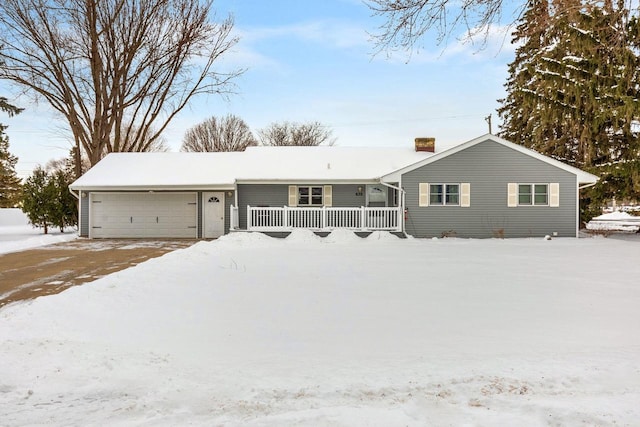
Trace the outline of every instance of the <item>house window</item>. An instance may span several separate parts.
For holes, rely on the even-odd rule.
[[[544,206],[548,205],[548,184],[518,184],[518,205],[540,205]]]
[[[298,206],[323,206],[323,186],[298,186]]]
[[[429,191],[430,189],[429,204],[432,205],[459,205],[460,188],[459,184],[430,184]]]

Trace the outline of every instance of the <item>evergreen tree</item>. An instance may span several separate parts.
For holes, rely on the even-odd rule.
[[[609,198],[638,198],[640,194],[640,174],[638,170],[639,138],[633,127],[640,116],[638,77],[640,62],[638,55],[638,22],[620,2],[615,5],[609,0],[600,6],[578,0],[536,0],[531,2],[514,36],[514,42],[521,43],[509,68],[510,76],[506,84],[507,95],[498,111],[504,122],[500,136],[572,165],[589,171],[601,177],[599,183],[585,196],[598,203]]]
[[[21,180],[17,177],[15,169],[18,159],[9,152],[9,143],[8,136],[3,133],[7,127],[0,124],[0,208],[15,207],[18,205],[21,195]],[[0,96],[0,111],[7,113],[10,117],[22,111],[22,110],[8,103],[6,98]]]
[[[9,152],[9,143],[8,138],[4,133],[5,126],[0,125],[0,208],[9,208],[18,206],[21,196],[21,180],[16,173],[15,168],[18,158]]]
[[[56,187],[55,182],[47,172],[40,167],[37,167],[31,176],[25,180],[23,187],[23,191],[22,210],[26,213],[29,220],[32,225],[43,228],[45,234],[48,234],[49,227],[56,224],[56,212],[58,209],[58,200],[59,192]]]
[[[56,203],[53,209],[52,216],[53,225],[59,227],[60,232],[64,232],[64,228],[70,226],[76,226],[78,221],[77,214],[77,201],[73,195],[69,192],[69,185],[72,181],[73,171],[66,169],[61,169],[53,172],[49,178],[53,183],[56,193],[55,199]]]

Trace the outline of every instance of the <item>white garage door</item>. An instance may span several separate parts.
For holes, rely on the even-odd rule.
[[[90,200],[90,238],[127,238],[131,237],[150,238],[197,238],[197,193],[147,193],[92,193]]]

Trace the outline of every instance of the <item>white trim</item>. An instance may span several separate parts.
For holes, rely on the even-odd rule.
[[[451,182],[432,182],[428,184],[428,206],[440,207],[455,206],[461,207],[461,183]],[[430,199],[431,193],[431,186],[442,186],[442,203],[432,203]],[[451,193],[447,191],[450,186],[454,186],[454,185],[458,187],[458,203],[447,203],[447,195]]]
[[[551,187],[554,183],[558,186],[558,204],[559,202],[559,183],[539,182],[520,182],[516,183],[508,183],[508,207],[557,207],[559,205],[552,206],[551,201]],[[535,200],[536,194],[535,187],[538,186],[546,186],[546,203],[536,203]],[[529,186],[530,189],[531,203],[520,203],[520,186]],[[515,205],[513,198],[514,194],[515,194]],[[514,189],[515,185],[515,192],[516,193],[511,193]]]
[[[290,179],[276,180],[271,179],[267,180],[248,180],[240,179],[236,180],[236,184],[269,184],[286,185],[294,182],[299,185],[308,186],[328,185],[329,184],[335,185],[342,184],[354,184],[358,185],[371,184],[376,184],[380,182],[379,178],[366,179],[344,179],[340,180],[332,179],[320,179],[314,180],[306,179],[302,180],[293,178]]]
[[[491,141],[512,149],[519,152],[576,175],[578,182],[584,184],[597,182],[598,177],[589,173],[573,167],[520,145],[511,142],[491,134],[486,134],[444,151],[438,153],[413,164],[397,170],[380,178],[386,181],[398,181],[401,175],[442,159],[476,145],[487,141]]]
[[[183,185],[177,186],[86,186],[88,187],[79,186],[70,187],[70,189],[88,192],[109,192],[113,193],[126,192],[145,192],[149,191],[166,192],[183,192],[206,191],[235,191],[237,187],[233,184],[227,185],[220,185],[213,184],[204,186],[200,185],[196,186]]]
[[[578,181],[576,178],[576,195],[575,199],[576,205],[576,224],[575,237],[577,238],[579,237],[580,223],[580,205],[579,207],[580,199],[580,186]]]

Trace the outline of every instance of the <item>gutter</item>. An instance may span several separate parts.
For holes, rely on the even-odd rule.
[[[597,182],[592,182],[594,183],[590,183],[582,186],[578,186],[578,190],[580,190],[591,187],[596,185]]]

